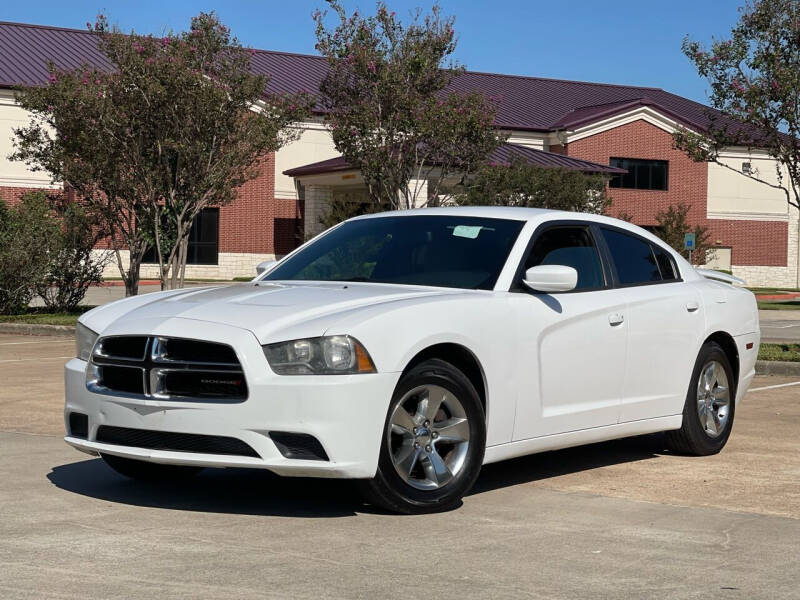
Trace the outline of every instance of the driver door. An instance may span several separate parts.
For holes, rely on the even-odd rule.
[[[621,406],[627,346],[626,302],[623,290],[613,289],[610,269],[596,242],[596,228],[588,223],[567,221],[537,230],[519,271],[520,277],[529,267],[545,264],[559,264],[575,268],[578,274],[577,288],[569,292],[553,293],[536,293],[519,284],[514,287],[511,301],[517,324],[516,372],[519,383],[514,440],[519,440],[616,424]]]

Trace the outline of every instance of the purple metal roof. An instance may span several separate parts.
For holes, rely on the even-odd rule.
[[[488,156],[488,162],[504,165],[510,164],[513,158],[518,157],[538,166],[551,168],[555,167],[581,171],[585,173],[619,174],[628,172],[626,170],[596,163],[572,157],[544,151],[513,144],[504,144]],[[330,173],[351,170],[352,166],[341,156],[309,164],[284,171],[283,174],[292,177],[296,177]]]
[[[654,106],[686,124],[701,128],[709,123],[709,107],[656,88],[616,85],[475,72],[466,72],[451,81],[450,90],[462,92],[479,91],[498,100],[498,112],[495,124],[499,127],[518,130],[549,131],[587,123],[638,104]],[[0,87],[45,84],[48,78],[47,64],[52,60],[60,69],[73,69],[85,62],[96,67],[107,69],[111,66],[97,48],[96,36],[88,31],[15,23],[0,22]],[[260,50],[255,52],[252,61],[254,71],[270,77],[266,93],[305,91],[315,93],[328,67],[323,57]]]

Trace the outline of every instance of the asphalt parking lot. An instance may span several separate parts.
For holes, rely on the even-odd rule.
[[[799,598],[800,584],[800,380],[760,376],[737,411],[733,437],[722,454],[700,459],[664,453],[661,436],[648,436],[527,457],[487,467],[459,510],[437,515],[402,517],[378,512],[360,503],[346,482],[282,479],[265,472],[240,470],[206,471],[188,483],[161,486],[136,484],[119,477],[97,459],[76,452],[62,443],[62,366],[74,351],[70,339],[0,335],[0,598],[420,598]]]

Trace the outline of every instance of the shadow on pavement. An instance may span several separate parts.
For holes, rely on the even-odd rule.
[[[480,476],[469,495],[482,493],[500,488],[542,480],[601,467],[650,459],[666,453],[663,433],[654,434],[622,439],[530,455],[484,466]]]
[[[194,478],[168,483],[134,482],[114,472],[99,458],[55,466],[47,476],[51,483],[63,490],[99,499],[131,505],[178,510],[220,513],[309,518],[326,518],[352,516],[359,512],[378,512],[362,503],[352,485],[346,480],[301,478],[282,478],[267,471],[248,469],[206,469]],[[605,466],[654,458],[663,452],[663,435],[656,434],[537,454],[485,466],[469,495],[479,494],[501,488],[537,481]]]
[[[179,510],[219,513],[323,518],[353,516],[362,502],[347,481],[304,478],[282,478],[265,470],[243,469],[205,469],[195,477],[174,482],[153,483],[130,480],[115,472],[99,458],[55,466],[47,476],[54,485],[66,491],[104,500],[132,505]]]

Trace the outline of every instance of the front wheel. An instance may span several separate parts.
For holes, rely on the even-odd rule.
[[[681,429],[667,432],[666,439],[669,449],[679,453],[700,456],[710,455],[720,452],[729,438],[733,425],[735,409],[736,383],[728,357],[720,346],[713,342],[707,342],[700,350],[691,379],[684,408]]]
[[[385,422],[378,468],[374,478],[360,483],[363,494],[368,501],[393,511],[406,514],[443,511],[456,507],[465,493],[472,487],[479,473],[485,449],[486,431],[484,410],[474,386],[462,372],[447,362],[432,358],[417,365],[401,378],[393,396]]]
[[[116,472],[131,479],[145,481],[165,481],[188,478],[197,474],[203,468],[188,466],[163,464],[131,459],[109,454],[101,454],[102,459]]]

